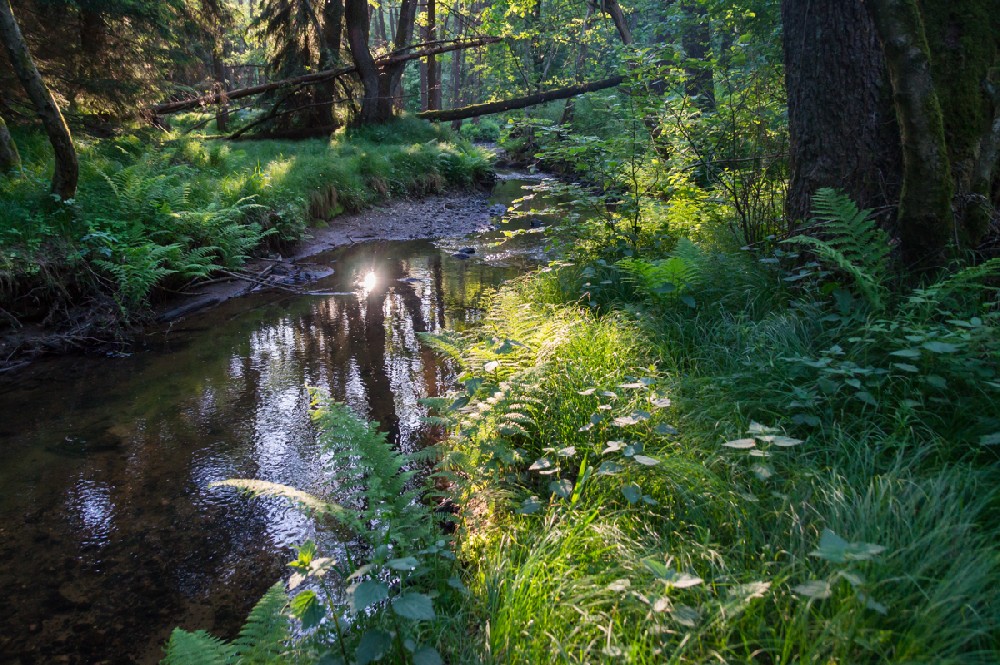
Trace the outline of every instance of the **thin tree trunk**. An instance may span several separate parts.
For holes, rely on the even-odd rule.
[[[10,134],[4,119],[0,116],[0,172],[6,174],[12,171],[20,169],[20,157],[15,143]]]
[[[633,37],[625,16],[621,7],[616,0],[600,0],[602,11],[611,16],[617,31],[623,44],[627,46],[633,44]]]
[[[225,74],[225,68],[221,45],[217,38],[216,42],[213,45],[212,54],[213,74],[215,81],[216,90],[220,93],[220,101],[216,113],[216,123],[218,131],[223,133],[228,131],[228,123],[229,115],[228,100],[224,95],[227,85]]]
[[[63,117],[37,69],[15,18],[8,0],[0,0],[0,38],[8,54],[12,67],[26,93],[31,100],[42,122],[55,153],[55,167],[52,180],[51,191],[63,200],[71,199],[75,196],[78,178],[78,161],[69,130]]]
[[[903,156],[903,179],[898,215],[902,254],[907,264],[920,270],[936,268],[944,264],[947,246],[954,240],[955,224],[952,208],[953,182],[945,139],[943,115],[931,75],[929,48],[920,11],[914,0],[866,0],[883,46],[887,66],[892,83],[897,118],[900,126]]]
[[[360,113],[357,120],[361,124],[368,124],[375,121],[378,116],[379,88],[380,78],[377,67],[369,49],[369,31],[370,21],[367,0],[345,0],[345,18],[350,49],[363,85],[363,96]]]
[[[574,64],[574,78],[577,83],[583,82],[583,67],[589,51],[586,38],[586,33],[592,28],[595,3],[588,0],[586,13],[580,38],[578,45],[575,63]],[[559,123],[565,125],[571,123],[574,116],[575,108],[575,98],[569,98],[566,103]]]
[[[427,110],[439,110],[441,106],[440,99],[440,73],[436,56],[430,53],[427,58]],[[436,26],[436,0],[426,0],[427,12],[427,24],[425,28],[425,41],[429,42],[435,40]]]
[[[512,99],[468,106],[464,108],[416,113],[416,117],[434,121],[446,121],[471,118],[524,108],[548,102],[567,98],[586,93],[614,87],[620,85],[625,77],[617,76],[610,78],[590,83],[560,88]]]
[[[376,118],[376,122],[386,122],[393,117],[395,107],[399,106],[402,98],[402,77],[406,64],[406,60],[394,60],[390,58],[387,65],[383,69],[379,77],[379,104]],[[393,54],[405,55],[411,46],[416,18],[417,6],[417,0],[402,0],[393,45]]]

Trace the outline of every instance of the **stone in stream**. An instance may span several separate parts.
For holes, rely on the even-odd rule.
[[[454,258],[464,260],[471,258],[471,254],[461,252],[457,252],[450,255]]]
[[[476,252],[475,248],[471,247],[466,247],[459,250],[460,253],[468,254],[472,254],[476,253]]]

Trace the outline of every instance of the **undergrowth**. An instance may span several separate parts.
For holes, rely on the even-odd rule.
[[[441,463],[465,507],[459,550],[484,659],[490,662],[702,662],[985,663],[997,661],[1000,616],[996,505],[1000,346],[997,334],[996,261],[966,268],[915,290],[892,284],[887,249],[873,222],[842,196],[827,189],[816,198],[817,228],[768,252],[718,253],[682,240],[670,254],[559,263],[501,290],[482,329],[433,341],[465,366],[464,391],[434,403],[455,432]]]

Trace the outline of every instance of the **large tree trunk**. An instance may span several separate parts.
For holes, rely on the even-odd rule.
[[[786,215],[791,222],[809,218],[812,197],[818,188],[831,187],[843,189],[864,208],[887,208],[895,204],[900,188],[900,153],[898,132],[891,106],[891,91],[886,72],[884,59],[873,23],[861,0],[784,0],[782,7],[790,144],[791,179],[786,205]]]
[[[31,100],[42,122],[55,153],[55,166],[51,188],[52,193],[65,200],[75,197],[78,178],[78,162],[70,133],[63,117],[37,69],[32,59],[26,43],[14,16],[8,0],[0,0],[0,38],[8,54],[13,69],[26,93]]]
[[[321,34],[321,52],[319,62],[319,70],[331,70],[341,64],[341,44],[343,36],[344,12],[344,0],[325,0],[322,11],[323,23]],[[321,105],[317,114],[320,125],[328,125],[334,122],[334,101],[336,93],[336,79],[332,78],[318,84],[317,92]]]
[[[930,54],[921,14],[914,0],[867,0],[868,6],[881,39],[894,93],[895,108],[900,127],[903,155],[903,180],[898,213],[899,230],[903,257],[908,265],[922,269],[944,266],[946,248],[954,239],[954,218],[952,208],[953,183],[945,139],[943,116],[931,73]]]
[[[10,134],[4,119],[0,116],[0,171],[5,175],[12,171],[20,168],[20,157],[15,143]]]

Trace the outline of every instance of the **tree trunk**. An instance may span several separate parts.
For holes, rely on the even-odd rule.
[[[586,93],[614,87],[620,85],[625,77],[617,76],[610,78],[590,83],[551,90],[517,98],[468,106],[464,108],[416,113],[416,117],[434,121],[446,121],[471,118],[514,110],[567,98]]]
[[[227,83],[225,73],[225,67],[221,43],[217,37],[213,45],[212,54],[213,74],[216,89],[220,94],[220,101],[216,113],[216,123],[218,131],[223,133],[228,131],[228,121],[229,117],[228,100],[225,96],[224,93],[227,88]]]
[[[931,75],[930,52],[920,12],[914,0],[866,0],[882,43],[894,94],[896,114],[900,127],[903,156],[903,179],[898,214],[898,219],[903,257],[907,264],[922,270],[944,266],[946,247],[954,240],[954,218],[952,208],[953,183],[945,139],[942,111]]]
[[[618,32],[622,43],[627,46],[633,44],[633,37],[625,16],[623,11],[616,0],[600,0],[602,11],[611,17]]]
[[[426,57],[427,69],[427,110],[440,110],[440,73],[436,55],[431,54]],[[425,26],[424,41],[429,42],[435,40],[436,26],[436,0],[426,0],[427,13],[426,17],[427,25]]]
[[[379,76],[379,105],[374,122],[388,122],[394,115],[394,109],[399,106],[402,99],[402,77],[407,60],[390,58]],[[411,46],[416,18],[417,6],[417,0],[401,0],[398,22],[395,32],[393,55],[404,56]]]
[[[31,100],[42,122],[55,153],[55,166],[51,187],[51,192],[65,201],[75,196],[78,178],[78,162],[70,133],[63,117],[37,69],[15,18],[8,0],[0,0],[0,38],[8,54],[13,69],[26,93]]]
[[[12,171],[20,169],[20,157],[15,143],[10,134],[4,119],[0,116],[0,171],[6,175]]]
[[[790,148],[791,179],[786,202],[786,216],[792,222],[809,218],[812,197],[818,188],[831,187],[843,189],[863,208],[887,208],[895,204],[900,188],[900,153],[898,131],[891,105],[891,91],[886,74],[885,63],[873,23],[861,0],[784,0],[782,7]]]
[[[348,39],[352,56],[360,76],[364,92],[360,112],[357,119],[358,124],[370,124],[378,118],[379,87],[380,77],[376,65],[369,48],[369,27],[370,23],[367,0],[345,0],[345,16]]]
[[[323,22],[321,34],[321,52],[319,62],[319,70],[330,70],[341,64],[341,44],[343,36],[344,20],[344,0],[325,0],[322,10]],[[317,113],[320,125],[327,125],[334,122],[334,101],[336,94],[336,79],[332,78],[318,84],[318,90],[317,95],[321,101],[321,105]]]

